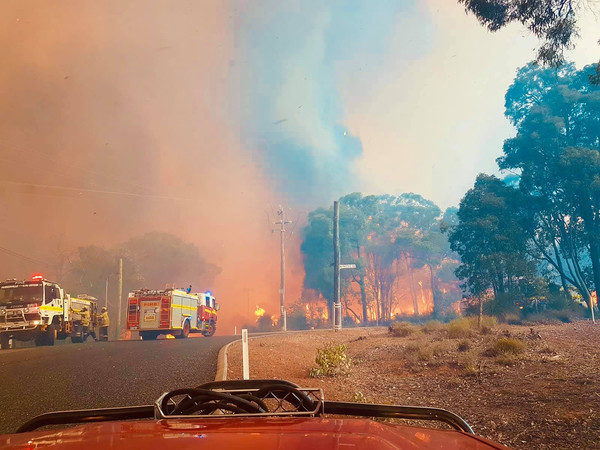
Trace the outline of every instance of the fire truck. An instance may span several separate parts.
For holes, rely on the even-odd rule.
[[[153,290],[143,289],[129,293],[127,311],[127,329],[138,331],[142,340],[154,340],[160,335],[171,335],[179,339],[187,338],[190,332],[199,332],[208,338],[216,332],[217,312],[220,308],[211,292],[199,293],[190,293],[185,290],[177,289]]]
[[[98,305],[93,297],[81,296],[86,298],[72,298],[56,283],[44,279],[42,275],[34,275],[31,280],[21,281],[14,279],[0,282],[0,348],[9,349],[11,339],[23,341],[34,340],[37,346],[53,345],[57,339],[62,340],[71,337],[72,342],[82,342],[97,324],[96,314]],[[90,311],[91,325],[85,329],[81,326],[79,313],[84,306]]]

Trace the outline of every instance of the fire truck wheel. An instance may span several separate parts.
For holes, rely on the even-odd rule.
[[[216,324],[212,321],[211,321],[208,326],[207,330],[204,334],[204,336],[209,337],[213,336],[215,334],[216,330]]]
[[[181,334],[174,336],[179,339],[183,339],[188,338],[190,331],[190,322],[187,320],[186,320],[183,325],[183,327],[181,333]]]
[[[84,335],[82,330],[80,329],[82,328],[77,328],[71,336],[71,342],[74,343],[80,343],[84,342]]]
[[[9,343],[10,337],[8,333],[0,333],[0,346],[2,350],[6,350],[10,348]]]
[[[55,342],[57,335],[57,330],[55,324],[50,324],[47,328],[44,336],[45,340],[45,345],[52,346],[56,343]]]
[[[42,334],[37,334],[34,339],[36,347],[37,346],[41,346],[45,345],[45,334],[41,333]]]

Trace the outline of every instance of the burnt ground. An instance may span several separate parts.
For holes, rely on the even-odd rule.
[[[439,407],[451,410],[466,419],[478,434],[511,447],[522,449],[565,449],[600,448],[600,326],[586,320],[570,324],[527,326],[496,325],[482,332],[476,329],[466,330],[462,336],[451,338],[447,326],[411,329],[407,337],[393,337],[385,328],[355,328],[336,333],[329,331],[280,334],[250,340],[250,378],[283,378],[307,387],[322,387],[326,399],[337,400]],[[353,360],[349,374],[332,377],[312,378],[308,375],[311,367],[315,367],[316,349],[328,343],[347,343],[347,353]],[[239,342],[230,346],[228,378],[241,378],[241,352]],[[499,353],[493,349],[497,341],[507,337],[521,341],[524,345],[519,354]]]

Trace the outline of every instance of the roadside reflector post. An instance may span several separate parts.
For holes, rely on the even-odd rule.
[[[249,375],[249,365],[248,342],[248,329],[241,329],[242,341],[242,346],[243,368],[243,380],[249,380],[250,376]]]
[[[234,326],[234,335],[237,335],[237,326]]]

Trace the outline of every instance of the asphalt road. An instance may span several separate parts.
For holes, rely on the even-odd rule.
[[[151,404],[164,392],[183,387],[193,387],[202,383],[214,380],[218,352],[222,346],[237,338],[216,336],[209,338],[191,336],[185,340],[130,341],[112,342],[96,342],[89,340],[84,344],[69,344],[50,347],[19,348],[0,352],[0,433],[12,433],[20,425],[36,415],[51,411],[103,407]]]

